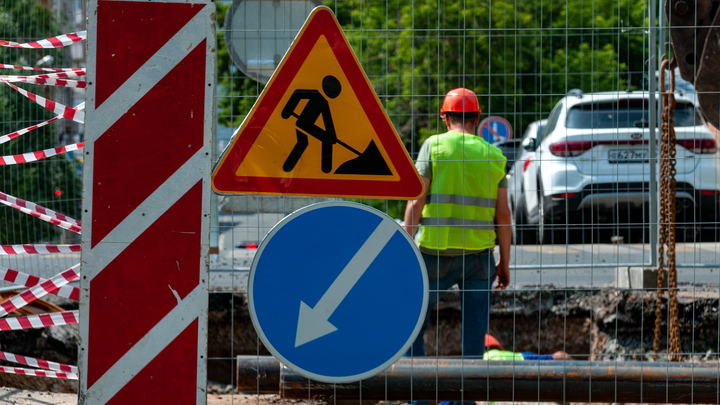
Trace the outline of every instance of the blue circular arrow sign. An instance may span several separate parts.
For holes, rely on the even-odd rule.
[[[299,373],[313,379],[326,382],[352,382],[372,376],[386,369],[407,351],[419,332],[427,310],[428,280],[424,262],[414,242],[396,221],[381,212],[361,204],[345,202],[330,202],[311,205],[289,215],[271,230],[261,244],[252,264],[248,286],[249,312],[259,337],[271,353],[287,366]]]
[[[492,144],[496,142],[511,139],[513,134],[512,127],[508,121],[501,117],[492,116],[486,118],[479,124],[478,128],[479,136],[486,140],[488,142]]]

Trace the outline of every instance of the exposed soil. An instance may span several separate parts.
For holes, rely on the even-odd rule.
[[[594,290],[555,290],[544,285],[543,289],[533,289],[497,292],[493,293],[490,331],[508,350],[550,353],[562,350],[579,359],[610,360],[652,360],[655,312],[654,292]],[[216,382],[227,390],[209,390],[209,396],[228,396],[234,382],[234,358],[238,355],[270,355],[256,335],[249,316],[246,293],[210,293],[208,348],[208,380]],[[681,293],[679,300],[680,322],[683,351],[689,353],[685,361],[700,361],[715,360],[720,347],[718,328],[718,291],[698,289],[690,293]],[[0,350],[75,365],[77,356],[78,329],[75,325],[5,332],[0,335]],[[461,337],[460,294],[452,290],[441,301],[433,313],[425,338],[428,355],[457,356],[461,354]],[[63,393],[77,393],[77,382],[0,373],[0,386]],[[663,319],[661,349],[666,347],[666,323]],[[59,303],[67,309],[76,309],[76,303]],[[663,297],[663,308],[666,313],[667,297]],[[659,361],[665,360],[661,351]],[[241,396],[235,395],[235,404]]]
[[[576,359],[609,360],[650,360],[654,334],[655,308],[655,293],[645,292],[590,289],[564,290],[543,286],[544,288],[493,292],[489,332],[499,340],[506,350],[534,352],[548,354],[564,350]],[[211,295],[210,304],[209,369],[209,380],[230,384],[233,380],[233,358],[238,355],[269,355],[257,337],[250,321],[245,294],[220,293]],[[718,353],[720,345],[718,338],[718,290],[697,290],[690,292],[681,292],[678,297],[683,351],[693,354],[686,359],[692,361],[716,359],[710,352]],[[457,356],[461,354],[461,336],[460,293],[451,290],[440,302],[433,313],[425,336],[427,355]],[[661,336],[661,349],[666,347],[666,322],[664,318]],[[667,295],[663,299],[663,309],[666,314],[667,299]],[[228,338],[234,330],[232,341]],[[234,315],[231,322],[231,307]]]

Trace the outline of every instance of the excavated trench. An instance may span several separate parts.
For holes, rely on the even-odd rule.
[[[551,354],[557,351],[565,351],[577,360],[652,360],[655,314],[655,292],[618,291],[595,289],[560,290],[542,286],[544,288],[497,292],[493,293],[489,332],[499,340],[506,350]],[[210,296],[208,380],[231,384],[234,380],[234,365],[232,359],[238,355],[270,355],[256,335],[251,323],[245,294],[217,293]],[[683,352],[691,353],[685,361],[715,360],[720,349],[718,334],[718,291],[697,289],[690,293],[679,292],[679,310]],[[451,290],[433,311],[425,337],[428,356],[461,356],[461,332],[460,293]],[[666,320],[663,318],[659,361],[666,361],[667,334]],[[663,309],[666,314],[667,299],[667,295],[663,299]]]
[[[563,351],[580,360],[652,360],[655,313],[655,298],[652,292],[597,290],[561,290],[544,287],[493,293],[489,332],[499,340],[506,350],[535,352],[546,354]],[[248,311],[246,293],[210,293],[208,336],[208,379],[216,383],[234,384],[234,359],[238,355],[268,355],[253,328]],[[720,347],[718,323],[718,291],[710,289],[679,293],[680,325],[683,351],[690,354],[685,361],[717,360]],[[0,332],[0,350],[68,364],[77,364],[78,325]],[[460,293],[451,290],[433,312],[425,338],[428,355],[457,356],[461,355],[461,334]],[[77,381],[71,381],[0,373],[0,385],[38,391],[77,392]],[[67,310],[77,309],[77,302],[54,302]],[[667,347],[665,323],[663,319],[661,349]],[[658,361],[666,360],[662,349]],[[8,366],[23,367],[13,363],[1,362]],[[667,307],[667,297],[663,298],[663,308]]]

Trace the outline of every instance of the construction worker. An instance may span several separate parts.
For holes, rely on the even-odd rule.
[[[512,230],[504,170],[506,159],[498,148],[475,135],[481,112],[475,92],[460,87],[446,94],[440,114],[449,132],[429,137],[421,147],[416,166],[425,184],[425,192],[419,199],[408,201],[405,216],[405,229],[412,237],[421,223],[418,243],[427,268],[430,285],[430,296],[427,314],[421,331],[407,355],[424,357],[424,333],[433,309],[437,302],[451,286],[458,283],[461,293],[463,356],[481,359],[484,353],[485,338],[488,322],[492,282],[497,279],[496,289],[505,289],[509,283],[509,259]],[[499,243],[499,259],[496,264],[493,253],[496,237]]]
[[[565,352],[561,351],[546,355],[529,352],[517,352],[505,351],[503,347],[497,339],[491,335],[486,334],[485,339],[485,353],[483,357],[484,360],[494,360],[498,361],[507,360],[517,361],[532,360],[573,360],[573,358]]]

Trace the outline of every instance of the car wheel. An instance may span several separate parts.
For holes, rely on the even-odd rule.
[[[552,243],[552,230],[546,215],[544,207],[544,194],[542,190],[542,186],[540,184],[539,188],[538,199],[539,221],[536,231],[537,244],[548,244]]]
[[[537,239],[536,234],[536,230],[528,224],[527,215],[526,204],[524,195],[521,195],[515,208],[514,213],[514,222],[515,222],[513,239],[515,244],[535,244]]]

